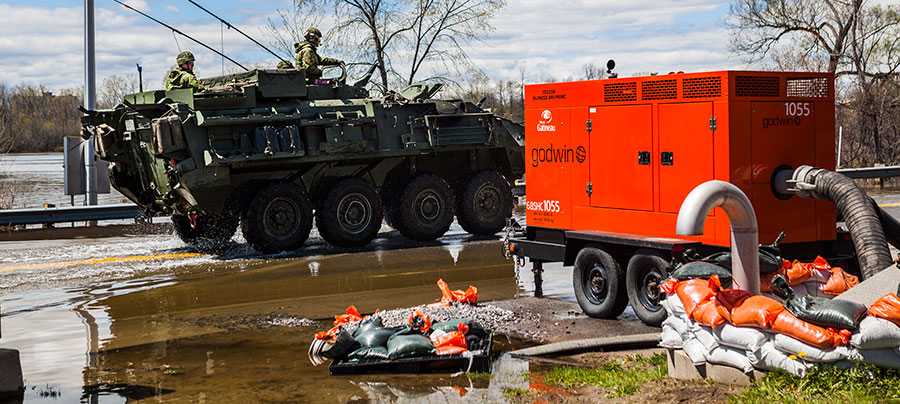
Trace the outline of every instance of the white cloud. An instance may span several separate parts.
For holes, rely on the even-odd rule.
[[[167,11],[175,13],[180,13],[180,9],[174,5],[168,4],[164,7]]]

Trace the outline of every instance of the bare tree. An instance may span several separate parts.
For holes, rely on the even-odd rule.
[[[266,25],[261,30],[265,36],[269,37],[271,46],[287,60],[291,61],[295,60],[295,44],[304,40],[303,35],[306,29],[313,26],[317,26],[321,23],[322,17],[321,9],[323,4],[321,0],[294,0],[292,7],[288,10],[276,10],[277,15],[275,19],[269,18]]]
[[[139,86],[137,78],[133,75],[121,76],[114,75],[106,77],[102,80],[99,93],[98,108],[105,109],[111,108],[120,103],[125,95],[134,93],[139,90]]]

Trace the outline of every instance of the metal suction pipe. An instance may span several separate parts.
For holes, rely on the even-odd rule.
[[[678,235],[691,236],[702,235],[707,214],[715,207],[721,207],[727,213],[731,226],[731,249],[733,281],[734,288],[760,294],[759,274],[758,229],[756,217],[751,202],[739,188],[728,182],[713,180],[704,183],[693,189],[685,199],[678,213],[676,231]]]

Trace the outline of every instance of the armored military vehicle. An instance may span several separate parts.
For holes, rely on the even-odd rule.
[[[125,96],[121,104],[110,110],[88,111],[83,120],[83,136],[93,135],[98,156],[110,163],[109,174],[114,188],[152,214],[170,214],[177,233],[186,243],[230,240],[239,224],[247,241],[258,251],[273,252],[300,249],[311,231],[313,216],[320,235],[330,244],[345,247],[363,246],[375,238],[384,221],[412,240],[434,240],[446,233],[455,215],[462,228],[473,234],[492,234],[502,229],[512,210],[511,182],[524,174],[524,127],[495,115],[470,102],[432,99],[442,85],[419,83],[383,98],[370,98],[363,81],[350,85],[342,78],[308,84],[302,71],[290,70],[256,70],[202,80],[204,90],[149,91]]]

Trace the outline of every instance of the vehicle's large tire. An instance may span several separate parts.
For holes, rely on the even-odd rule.
[[[448,183],[438,175],[432,174],[423,174],[416,177],[405,186],[400,196],[395,218],[393,219],[395,227],[406,237],[413,240],[428,241],[434,240],[442,236],[449,228],[452,223],[455,212],[455,199],[452,189]]]
[[[655,326],[660,326],[665,319],[667,314],[660,303],[661,295],[659,287],[666,278],[666,269],[669,265],[659,252],[647,249],[642,249],[635,252],[627,265],[625,281],[629,301],[635,313],[646,325]]]
[[[492,235],[502,230],[505,226],[506,220],[512,215],[513,199],[511,188],[508,181],[501,173],[492,170],[480,171],[464,185],[458,202],[457,213],[457,219],[462,228],[472,235]]]
[[[576,299],[584,312],[591,317],[612,319],[617,317],[626,309],[628,301],[625,289],[625,273],[610,254],[597,247],[585,247],[577,253],[573,274],[573,283]]]
[[[380,230],[383,217],[383,209],[380,198],[374,186],[359,177],[349,177],[338,182],[327,192],[317,208],[315,214],[317,227],[321,236],[330,244],[342,247],[357,247],[365,245],[372,241]]]
[[[196,218],[196,226],[192,228],[190,224],[190,217],[179,214],[173,214],[171,218],[176,234],[181,240],[188,244],[194,244],[204,246],[217,246],[223,244],[232,238],[236,230],[239,223],[239,216],[229,213],[222,213],[210,215],[201,215]]]
[[[291,183],[282,182],[270,185],[259,191],[249,204],[241,219],[242,232],[249,244],[259,251],[266,253],[295,250],[301,246],[307,239],[311,230],[313,213],[306,192],[298,186]]]

